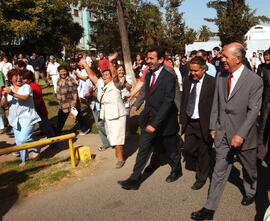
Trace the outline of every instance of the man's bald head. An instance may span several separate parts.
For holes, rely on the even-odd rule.
[[[240,43],[238,42],[235,42],[231,43],[225,46],[229,48],[228,49],[232,51],[235,57],[241,56],[239,57],[244,58],[246,53],[244,46]]]
[[[232,73],[239,68],[242,64],[242,60],[245,56],[245,52],[246,53],[243,45],[237,42],[233,42],[233,43],[228,44],[223,47],[222,56],[222,61],[224,65],[225,70],[227,70],[231,73]]]

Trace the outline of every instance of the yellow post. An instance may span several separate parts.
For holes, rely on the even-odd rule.
[[[75,162],[74,155],[72,139],[77,135],[75,133],[71,133],[71,134],[64,135],[46,139],[23,144],[6,148],[0,149],[0,155],[1,155],[17,151],[31,148],[35,147],[42,146],[53,143],[62,142],[60,141],[68,140],[69,144],[70,153],[72,168],[75,168]]]
[[[69,143],[70,155],[71,160],[72,168],[75,168],[76,164],[75,166],[75,161],[73,147],[72,139],[69,139],[68,142]]]

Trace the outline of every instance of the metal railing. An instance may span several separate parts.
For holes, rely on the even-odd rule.
[[[71,160],[72,168],[76,168],[75,161],[73,146],[72,139],[75,138],[76,134],[75,133],[71,133],[71,134],[64,135],[46,139],[38,141],[31,142],[20,145],[18,145],[6,148],[0,149],[0,155],[18,151],[31,148],[45,145],[53,143],[61,142],[67,140],[68,140],[68,143],[70,152],[70,156]]]

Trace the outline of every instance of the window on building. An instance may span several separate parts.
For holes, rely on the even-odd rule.
[[[76,9],[74,9],[74,15],[75,17],[79,17],[79,11]]]

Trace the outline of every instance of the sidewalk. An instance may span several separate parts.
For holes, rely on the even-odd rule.
[[[70,221],[74,220],[85,221],[164,221],[172,221],[176,220],[183,221],[190,220],[190,213],[201,208],[206,199],[209,185],[209,180],[201,190],[194,191],[190,188],[194,181],[195,176],[194,172],[183,169],[183,176],[175,182],[169,184],[164,181],[170,171],[169,165],[165,165],[159,168],[143,182],[139,190],[135,191],[131,191],[123,190],[117,183],[118,180],[122,180],[128,178],[132,171],[136,156],[136,151],[138,140],[138,136],[132,136],[125,147],[130,157],[128,158],[124,167],[120,169],[114,169],[116,161],[114,150],[110,148],[108,151],[100,152],[96,149],[101,145],[98,135],[94,134],[89,134],[84,136],[78,135],[76,140],[73,146],[84,145],[91,146],[91,152],[96,155],[97,159],[104,159],[90,176],[80,179],[75,182],[60,188],[51,189],[46,192],[21,200],[14,200],[5,211],[0,214],[3,216],[3,221],[12,221],[16,220],[25,221],[65,221]],[[222,197],[219,207],[216,212],[214,220],[219,221],[245,221],[262,220],[260,219],[255,219],[256,212],[261,210],[269,197],[268,190],[263,190],[264,196],[260,196],[256,203],[247,207],[241,206],[242,195],[239,189],[239,184],[233,184],[228,182]],[[68,156],[70,151],[64,150],[55,156]],[[0,156],[0,160],[7,159],[14,159],[13,156]],[[269,176],[268,171],[263,171],[262,176]],[[6,139],[6,143],[13,143],[12,139]],[[239,164],[235,164],[237,172],[240,169]],[[241,181],[240,171],[237,178]],[[262,187],[260,186],[260,192],[262,192]],[[3,134],[0,138],[3,141]]]

